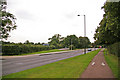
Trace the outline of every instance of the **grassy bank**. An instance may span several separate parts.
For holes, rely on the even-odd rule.
[[[70,58],[63,60],[48,64],[38,67],[26,70],[20,72],[14,73],[4,76],[2,77],[5,78],[79,78],[82,73],[87,67],[90,62],[93,58],[100,50],[95,50],[97,51],[88,52],[90,53],[85,54]]]
[[[112,54],[109,54],[107,51],[107,49],[104,50],[104,55],[107,63],[111,69],[115,77],[118,78],[118,57]]]

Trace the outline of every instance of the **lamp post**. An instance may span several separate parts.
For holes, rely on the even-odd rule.
[[[72,38],[71,40],[71,51],[72,49]]]
[[[85,15],[77,15],[77,16],[84,16],[84,37],[86,37],[86,16]],[[86,41],[85,42],[84,54],[86,54]],[[86,40],[86,39],[85,39]]]

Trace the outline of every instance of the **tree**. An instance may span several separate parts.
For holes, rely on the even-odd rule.
[[[30,44],[29,40],[26,40],[24,44]]]
[[[37,43],[34,44],[36,45],[41,45],[41,43],[39,42]]]
[[[75,46],[73,47],[77,48],[78,46],[78,37],[75,35],[71,35],[67,36],[64,40],[64,43],[65,47]]]
[[[7,6],[7,2],[4,0],[0,0],[0,16],[1,14],[0,19],[0,37],[1,35],[0,39],[2,40],[3,39],[7,39],[9,36],[9,32],[12,30],[16,29],[17,26],[16,25],[15,21],[16,19],[14,15],[6,11]]]
[[[79,38],[75,35],[69,35],[66,37],[61,37],[61,35],[59,34],[55,34],[55,35],[51,37],[53,38],[49,38],[50,42],[49,40],[49,44],[55,46],[55,48],[61,48],[66,47],[71,48],[71,47],[75,49],[76,48],[81,48],[88,47],[89,43],[90,45],[90,39],[89,41],[88,37],[79,37]]]
[[[60,42],[63,40],[63,36],[62,38],[60,34],[54,34],[56,35],[52,36],[52,38],[47,39],[50,40],[49,43],[51,45],[53,45],[57,48],[61,47],[60,46]]]
[[[95,32],[96,32],[94,35],[94,39],[95,39],[97,44],[105,44],[109,45],[120,41],[120,35],[119,37],[120,33],[120,17],[119,13],[120,7],[120,2],[106,2],[102,8],[103,10],[104,8],[105,15],[104,13],[103,18],[99,24],[99,25],[96,30]]]
[[[82,37],[80,36],[78,40],[79,44],[78,42],[78,48],[83,48],[88,47],[91,42],[90,41],[88,37]]]

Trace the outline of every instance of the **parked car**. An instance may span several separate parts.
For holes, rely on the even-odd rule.
[[[89,48],[88,47],[88,51],[91,51],[93,49]]]

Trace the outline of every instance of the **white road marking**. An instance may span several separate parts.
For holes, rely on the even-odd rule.
[[[103,63],[100,65],[105,66],[105,63],[101,62]]]
[[[93,62],[92,65],[95,65],[95,62]]]

